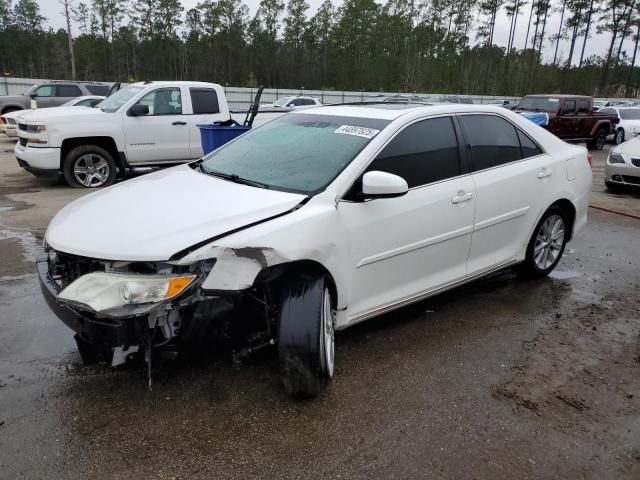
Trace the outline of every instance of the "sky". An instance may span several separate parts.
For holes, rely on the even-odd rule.
[[[55,29],[64,28],[64,21],[58,0],[38,0],[42,13],[47,19],[48,24]],[[543,52],[544,62],[552,62],[556,43],[552,45],[548,38],[557,33],[560,21],[560,13],[550,14],[547,24],[547,32]],[[502,8],[496,21],[496,28],[494,36],[494,43],[501,46],[506,46],[508,39],[510,22]],[[593,54],[603,55],[606,51],[610,38],[608,34],[592,36],[587,43],[586,56]],[[515,47],[519,49],[524,48],[527,25],[529,18],[529,6],[525,6],[523,13],[519,16],[515,39]],[[561,41],[558,53],[559,57],[566,59],[569,51],[569,41]],[[250,10],[250,15],[254,15],[260,0],[243,0]],[[321,4],[323,0],[306,0],[310,5],[309,14],[313,14]],[[186,11],[194,6],[201,0],[180,0]],[[623,47],[630,55],[633,47],[633,43],[629,38]],[[578,54],[574,53],[574,59],[577,63],[583,39],[579,39],[576,49]],[[343,0],[333,0],[335,5],[341,4]],[[560,1],[556,0],[554,4]]]

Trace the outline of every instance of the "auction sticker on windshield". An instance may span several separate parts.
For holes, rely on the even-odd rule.
[[[374,137],[380,130],[365,127],[346,125],[342,125],[333,132],[340,134],[352,135],[362,137],[370,139]]]

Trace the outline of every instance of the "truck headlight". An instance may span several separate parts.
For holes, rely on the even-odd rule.
[[[67,303],[87,308],[98,313],[126,313],[137,314],[146,312],[152,308],[158,303],[175,297],[185,290],[196,279],[195,275],[173,276],[127,274],[95,272],[81,276],[64,289],[57,298],[60,302]],[[141,306],[145,308],[127,308]]]
[[[38,134],[39,133],[43,133],[47,131],[47,126],[44,124],[38,124],[36,125],[27,125],[27,132],[30,133],[34,133]]]
[[[617,153],[610,153],[609,158],[608,160],[610,164],[625,164],[625,161],[621,154]]]

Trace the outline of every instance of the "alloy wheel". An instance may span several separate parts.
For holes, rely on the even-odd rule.
[[[533,256],[536,266],[541,270],[545,270],[552,266],[557,260],[563,247],[565,232],[565,224],[563,219],[558,215],[550,215],[543,223],[540,228],[536,237]]]
[[[323,354],[324,371],[328,377],[332,378],[334,375],[334,358],[335,352],[334,325],[334,316],[331,304],[331,297],[329,289],[325,289],[324,293],[322,313],[322,333],[320,338],[321,344],[321,350]]]
[[[108,162],[101,155],[94,153],[89,153],[79,157],[75,162],[73,168],[74,179],[80,184],[88,188],[98,187],[104,184],[109,177],[110,169]]]

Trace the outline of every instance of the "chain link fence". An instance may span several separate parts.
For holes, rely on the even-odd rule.
[[[264,89],[260,103],[271,103],[281,97],[293,95],[297,96],[301,95],[315,97],[325,104],[336,104],[354,102],[359,102],[368,97],[379,95],[393,95],[403,92],[376,92],[354,91],[311,90],[301,89]],[[245,110],[252,104],[258,89],[254,88],[248,88],[225,86],[224,88],[230,109],[235,110]],[[47,79],[34,79],[3,77],[0,81],[0,95],[19,95],[31,86],[48,81]],[[506,101],[517,103],[521,97],[509,96],[496,96],[464,95],[477,104],[485,104]],[[413,95],[434,100],[441,96],[458,94],[438,94],[426,93],[410,93]],[[599,98],[596,100],[613,101],[639,101],[636,99],[614,98]]]

